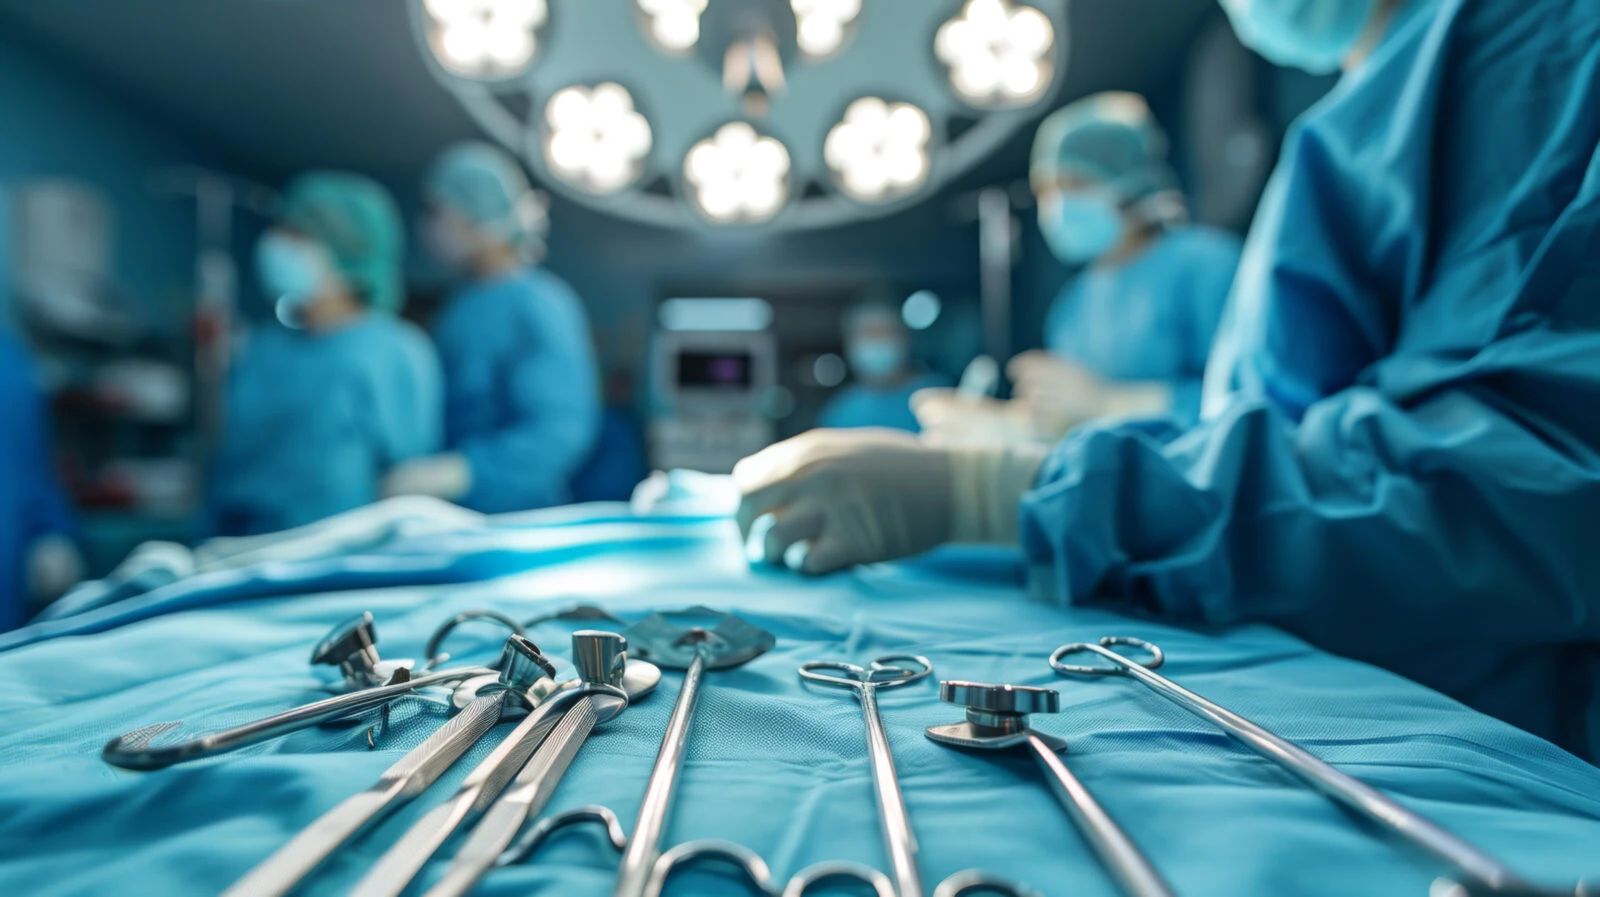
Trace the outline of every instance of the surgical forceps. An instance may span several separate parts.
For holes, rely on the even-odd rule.
[[[466,778],[454,796],[422,817],[389,849],[350,892],[358,897],[395,897],[401,893],[429,859],[459,826],[489,809],[501,792],[569,711],[592,696],[614,705],[628,702],[627,691],[600,678],[593,680],[578,679],[560,688],[538,705]],[[573,634],[573,651],[575,658],[600,650],[592,641],[615,647],[615,655],[601,663],[580,665],[580,671],[603,671],[605,677],[627,661],[612,633],[583,631]],[[600,716],[621,711],[601,709]]]
[[[932,673],[931,661],[920,655],[901,654],[879,657],[866,667],[838,661],[810,661],[800,665],[799,674],[805,681],[850,689],[859,700],[866,728],[868,748],[883,835],[895,882],[885,897],[923,897],[924,891],[918,864],[919,849],[899,784],[894,760],[878,706],[877,690],[898,687],[922,680]],[[950,886],[940,885],[939,894],[969,893],[979,889],[1021,897],[1036,897],[1036,892],[972,869],[946,879]],[[808,886],[824,878],[857,876],[856,864],[820,863],[796,874],[783,894],[802,895]]]
[[[1304,749],[1151,671],[1164,664],[1164,653],[1154,644],[1132,637],[1104,637],[1096,644],[1074,643],[1057,648],[1048,659],[1053,670],[1064,676],[1130,677],[1193,714],[1211,722],[1250,749],[1276,763],[1319,792],[1448,863],[1467,876],[1495,891],[1531,888],[1515,872],[1495,858],[1388,797],[1380,791],[1322,761]],[[1090,652],[1112,663],[1112,667],[1064,664],[1063,657]],[[1109,649],[1120,644],[1148,652],[1149,660],[1138,661]]]
[[[428,891],[426,897],[458,897],[469,892],[496,863],[528,819],[542,812],[575,756],[597,725],[607,723],[623,712],[635,700],[653,691],[660,678],[660,669],[644,661],[626,659],[626,638],[612,633],[582,632],[574,636],[574,662],[580,681],[601,683],[624,688],[628,700],[621,703],[604,694],[591,694],[574,704],[511,784],[492,805],[458,851],[442,879]]]
[[[933,741],[958,748],[1003,750],[1026,745],[1047,775],[1048,783],[1084,838],[1121,889],[1131,897],[1173,897],[1173,892],[1141,851],[1056,755],[1068,747],[1064,740],[1035,731],[1028,724],[1027,715],[1037,712],[1056,713],[1059,708],[1059,693],[1049,689],[1007,685],[990,685],[959,681],[940,682],[940,699],[968,707],[966,722],[927,728],[926,735]],[[935,897],[951,897],[972,891],[974,885],[941,887]]]
[[[506,640],[493,682],[471,680],[460,688],[472,688],[473,696],[458,714],[384,772],[373,787],[349,797],[318,818],[230,887],[222,897],[276,897],[288,892],[373,819],[420,795],[496,723],[513,710],[539,703],[555,689],[554,668],[533,643],[517,634]]]
[[[365,614],[340,626],[318,643],[311,658],[314,664],[338,667],[347,687],[358,690],[301,706],[220,732],[205,734],[179,743],[150,747],[150,741],[180,726],[182,721],[158,723],[123,734],[106,744],[101,755],[108,764],[131,770],[149,771],[247,746],[321,723],[346,719],[365,711],[387,705],[392,700],[429,686],[454,684],[482,676],[496,676],[496,670],[485,667],[464,667],[412,677],[408,662],[390,663],[380,661],[376,649],[376,631],[371,614]]]

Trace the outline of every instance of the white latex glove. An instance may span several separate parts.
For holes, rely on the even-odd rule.
[[[754,522],[768,514],[776,518],[764,538],[764,558],[778,564],[795,544],[807,546],[800,570],[811,575],[916,554],[948,541],[1014,543],[1018,534],[1017,507],[1044,458],[1043,449],[1016,449],[1004,446],[939,447],[896,429],[813,430],[740,461],[732,473],[743,498],[736,518],[747,539]]]
[[[60,597],[83,578],[85,566],[83,557],[75,544],[64,535],[50,534],[35,539],[29,547],[27,561],[27,581],[29,592],[36,605],[48,604]]]
[[[957,391],[935,388],[917,391],[911,398],[911,407],[921,426],[924,439],[934,444],[947,446],[1024,444],[1033,443],[1052,445],[1072,426],[1080,421],[1056,405],[1029,399],[1004,400],[964,395]]]
[[[1014,395],[1039,407],[1051,409],[1044,416],[1070,421],[1069,427],[1096,417],[1165,413],[1171,411],[1173,400],[1170,385],[1152,381],[1118,383],[1106,380],[1081,365],[1040,350],[1034,350],[1017,356],[1008,363],[1007,372],[1013,383]]]
[[[471,467],[466,458],[458,453],[445,453],[435,456],[404,462],[392,469],[380,483],[380,497],[385,499],[406,495],[420,495],[452,500],[459,499],[470,491],[473,480]]]

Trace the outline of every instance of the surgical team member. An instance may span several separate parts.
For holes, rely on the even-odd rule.
[[[0,633],[21,626],[39,606],[61,595],[83,575],[83,560],[73,540],[74,527],[67,502],[53,472],[47,448],[48,422],[44,398],[37,384],[24,347],[11,334],[0,332],[0,433]]]
[[[583,306],[570,285],[535,264],[543,255],[548,225],[543,205],[514,158],[485,143],[465,143],[450,148],[436,162],[424,186],[429,212],[424,234],[439,259],[468,281],[450,299],[434,330],[445,376],[447,452],[400,467],[384,482],[385,495],[428,494],[488,513],[533,509],[567,502],[569,481],[586,461],[597,437],[601,410],[595,358]]]
[[[379,479],[395,464],[439,449],[441,387],[437,358],[422,331],[395,316],[403,298],[400,273],[404,229],[393,198],[379,185],[359,175],[323,172],[304,175],[288,186],[276,225],[263,236],[257,251],[258,273],[264,293],[273,300],[279,322],[253,328],[240,352],[228,388],[225,436],[216,462],[210,506],[216,535],[244,536],[292,528],[368,504],[377,498]]]
[[[1386,666],[1594,760],[1600,758],[1600,556],[1595,544],[1600,494],[1600,69],[1600,8],[1585,0],[1224,0],[1241,39],[1275,61],[1321,72],[1344,66],[1342,82],[1293,126],[1247,242],[1225,331],[1207,371],[1205,420],[1187,432],[1146,422],[1095,423],[1075,430],[1048,456],[1014,447],[951,450],[884,433],[821,431],[774,447],[740,464],[741,524],[776,513],[765,555],[778,559],[792,542],[810,543],[803,569],[813,573],[914,553],[948,540],[1020,543],[1060,601],[1120,607],[1209,625],[1264,620],[1327,649]]]
[[[898,310],[890,305],[870,302],[858,305],[846,314],[844,322],[845,351],[853,381],[826,404],[819,417],[819,426],[832,428],[885,427],[914,432],[921,428],[909,405],[911,394],[923,389],[945,386],[949,383],[935,373],[918,368],[910,357],[911,336]]]
[[[1065,265],[1084,268],[1063,287],[1045,321],[1045,351],[1026,352],[1008,365],[1019,404],[974,403],[949,393],[923,394],[914,403],[919,415],[937,430],[1037,431],[1039,438],[1058,439],[1070,426],[1099,416],[1171,413],[1187,425],[1198,421],[1205,365],[1239,260],[1240,241],[1221,230],[1182,223],[1186,211],[1167,162],[1167,139],[1141,96],[1115,91],[1086,98],[1053,113],[1039,127],[1033,147],[1029,175],[1037,200],[1039,228],[1053,254]]]

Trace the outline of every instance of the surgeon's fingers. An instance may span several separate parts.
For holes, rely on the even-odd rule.
[[[782,564],[790,547],[797,544],[812,541],[822,534],[826,523],[826,513],[824,509],[813,504],[798,503],[777,516],[775,522],[763,538],[763,557],[769,564]]]
[[[811,540],[800,569],[805,575],[825,575],[860,563],[859,550],[843,541],[838,533],[825,531]]]
[[[957,392],[947,388],[926,388],[913,393],[909,402],[912,411],[921,426],[926,429],[938,428],[946,423],[957,400]]]
[[[796,487],[795,481],[790,479],[776,481],[743,495],[736,515],[736,520],[743,538],[748,539],[753,525],[757,519],[766,514],[780,511],[791,499]]]

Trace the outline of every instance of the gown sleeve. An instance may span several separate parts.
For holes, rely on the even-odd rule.
[[[1379,663],[1464,698],[1523,678],[1524,698],[1481,708],[1552,738],[1559,734],[1534,718],[1562,687],[1558,675],[1531,684],[1536,656],[1600,640],[1600,552],[1594,547],[1600,487],[1600,121],[1600,23],[1563,3],[1499,5],[1448,1],[1421,5],[1407,38],[1359,84],[1344,83],[1297,128],[1257,218],[1236,285],[1229,342],[1215,353],[1238,364],[1237,389],[1187,433],[1136,423],[1085,426],[1061,443],[1022,505],[1023,542],[1060,601],[1106,603],[1199,624],[1269,621],[1334,652]],[[1452,668],[1459,657],[1481,665],[1479,675]]]

